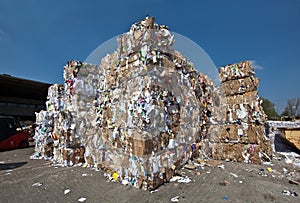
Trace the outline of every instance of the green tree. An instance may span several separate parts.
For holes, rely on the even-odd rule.
[[[277,119],[279,116],[275,109],[275,107],[274,103],[273,103],[269,100],[265,98],[262,98],[263,103],[262,104],[263,109],[266,114],[269,117],[267,118],[271,120],[273,119]]]

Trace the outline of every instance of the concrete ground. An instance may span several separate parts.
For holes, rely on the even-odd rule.
[[[252,165],[241,163],[222,162],[223,167],[212,167],[206,166],[191,170],[183,169],[180,171],[184,176],[188,176],[192,181],[188,183],[171,182],[159,187],[157,192],[152,193],[113,182],[107,182],[104,176],[104,172],[89,168],[75,167],[64,167],[52,165],[51,162],[44,160],[30,160],[30,155],[32,155],[34,148],[30,148],[13,150],[0,152],[0,202],[32,202],[30,203],[48,202],[55,203],[78,202],[82,201],[86,198],[84,202],[116,202],[120,203],[127,202],[158,202],[165,203],[172,202],[171,199],[177,196],[173,201],[184,202],[261,202],[300,202],[300,196],[289,196],[283,193],[284,190],[295,192],[300,195],[300,185],[293,184],[289,183],[289,179],[296,180],[300,178],[300,170],[291,164],[287,164],[282,160],[274,160],[272,165]],[[269,166],[272,170],[268,171]]]

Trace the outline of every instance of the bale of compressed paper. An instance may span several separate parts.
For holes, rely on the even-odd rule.
[[[220,67],[219,71],[220,73],[220,78],[221,82],[225,82],[225,81],[238,79],[248,77],[254,76],[255,74],[254,68],[251,66],[251,62],[249,61],[244,61],[246,62],[241,62],[233,64],[225,65],[227,66]]]
[[[258,78],[255,78],[252,76],[248,77],[233,80],[229,80],[222,83],[222,90],[225,95],[226,96],[230,96],[232,95],[243,94],[248,92],[252,92],[257,90],[257,88],[259,80]]]

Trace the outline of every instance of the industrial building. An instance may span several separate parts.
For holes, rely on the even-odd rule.
[[[0,115],[9,115],[14,117],[20,120],[30,120],[35,121],[35,112],[39,112],[41,109],[45,109],[45,102],[47,98],[47,94],[48,88],[51,84],[36,81],[20,78],[14,77],[10,75],[4,74],[0,74]]]

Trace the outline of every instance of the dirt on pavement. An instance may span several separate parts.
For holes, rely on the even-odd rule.
[[[271,164],[265,165],[259,165],[228,162],[221,162],[216,166],[199,166],[192,170],[184,168],[178,172],[186,180],[192,180],[188,183],[180,183],[177,181],[167,183],[160,187],[154,192],[145,191],[118,183],[114,182],[108,182],[104,176],[105,171],[98,171],[92,168],[74,167],[65,167],[53,165],[51,161],[43,160],[31,160],[30,157],[33,153],[34,148],[30,148],[13,150],[0,152],[0,202],[52,202],[62,203],[71,202],[116,202],[120,203],[127,202],[147,202],[151,203],[184,202],[281,202],[300,202],[300,193],[300,185],[296,185],[300,179],[300,170],[292,164],[287,164],[278,154],[273,160]]]

